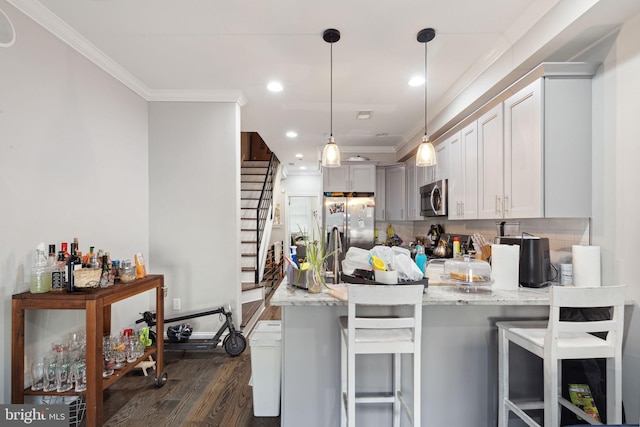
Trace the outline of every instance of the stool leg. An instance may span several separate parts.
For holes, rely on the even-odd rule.
[[[507,427],[508,423],[509,410],[504,400],[509,398],[509,341],[506,337],[504,329],[500,328],[498,330],[498,344],[499,348],[498,363],[498,374],[499,378],[498,391],[498,427]]]
[[[347,411],[348,427],[355,427],[356,423],[356,415],[355,370],[355,353],[349,345],[347,352],[347,357],[348,361],[347,366]]]
[[[396,353],[392,354],[393,374],[393,395],[394,399],[393,406],[393,427],[400,427],[400,422],[402,407],[399,399],[399,395],[401,392],[401,354]]]
[[[622,417],[621,400],[622,396],[621,383],[621,357],[606,358],[606,378],[607,418],[606,420],[607,424],[618,424],[622,423]]]
[[[413,422],[413,426],[418,427],[422,425],[421,422],[421,358],[414,353],[410,356],[413,358],[413,390],[414,396],[413,403],[414,413]]]
[[[341,415],[340,422],[341,427],[347,427],[347,408],[345,404],[345,396],[347,392],[347,356],[346,345],[345,341],[344,336],[341,336],[341,381],[340,404],[340,411]]]
[[[560,361],[551,355],[545,352],[543,365],[544,367],[544,427],[555,427],[559,426],[560,417],[559,416],[559,409],[558,396],[560,392],[560,384],[558,376],[558,366]]]

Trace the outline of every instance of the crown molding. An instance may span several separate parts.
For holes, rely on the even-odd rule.
[[[242,91],[238,90],[150,90],[147,100],[151,102],[159,102],[163,101],[168,102],[221,102],[236,103],[242,106],[246,105],[247,100]]]
[[[88,40],[36,0],[6,0],[13,6],[55,36],[134,92],[147,101],[216,102],[232,102],[244,106],[248,101],[240,90],[202,91],[190,91],[152,90]]]
[[[102,51],[94,45],[36,0],[6,0],[11,4],[38,24],[92,62],[116,79],[147,101],[150,92],[149,88]]]

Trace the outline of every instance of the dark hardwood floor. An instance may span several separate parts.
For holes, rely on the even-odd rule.
[[[168,375],[167,383],[159,388],[154,385],[155,372],[149,369],[149,376],[145,377],[139,369],[133,371],[104,391],[104,412],[105,426],[139,426],[170,427],[181,426],[274,427],[280,425],[280,417],[254,417],[252,389],[249,385],[251,373],[251,362],[250,345],[239,357],[229,357],[222,347],[218,346],[214,350],[204,351],[165,351],[165,365],[164,370]],[[280,307],[271,307],[268,302],[260,320],[281,320]]]

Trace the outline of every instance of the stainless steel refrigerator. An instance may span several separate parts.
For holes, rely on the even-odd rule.
[[[364,195],[360,193],[356,196],[345,195],[339,196],[329,193],[325,193],[323,208],[323,228],[325,236],[326,253],[339,250],[339,258],[340,264],[349,248],[354,247],[370,250],[375,245],[375,199],[372,193]],[[333,261],[335,257],[330,257],[327,267],[330,271],[334,269]]]

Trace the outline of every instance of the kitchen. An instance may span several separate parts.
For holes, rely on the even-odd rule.
[[[211,247],[208,236],[218,236],[221,229],[235,230],[239,212],[232,206],[221,212],[219,200],[235,200],[239,191],[235,184],[237,172],[222,160],[218,169],[198,163],[194,159],[240,159],[234,144],[210,146],[195,129],[212,116],[220,127],[209,131],[214,140],[235,140],[240,128],[240,106],[231,101],[214,103],[147,102],[131,90],[136,81],[123,85],[28,18],[10,2],[2,1],[0,6],[12,20],[18,35],[15,47],[0,50],[2,67],[1,92],[7,96],[0,106],[2,133],[2,198],[4,206],[2,226],[3,247],[0,251],[3,293],[5,297],[5,330],[3,348],[10,348],[8,300],[22,286],[23,256],[43,234],[32,226],[39,223],[57,235],[73,236],[78,232],[108,239],[115,250],[124,252],[133,246],[146,254],[153,272],[162,272],[174,282],[188,283],[191,299],[182,303],[196,305],[197,296],[210,294],[210,286],[192,278],[208,276],[213,268],[226,284],[236,282],[240,262],[224,255],[238,250],[231,243],[223,249]],[[605,50],[602,62],[593,79],[594,111],[591,191],[593,203],[591,220],[575,223],[564,220],[521,220],[520,227],[565,242],[581,240],[585,234],[603,249],[603,282],[629,284],[629,297],[637,300],[640,295],[635,280],[632,245],[640,231],[632,213],[639,209],[633,186],[638,181],[635,112],[640,109],[636,95],[638,91],[638,11],[630,12],[622,25],[600,49]],[[49,318],[30,317],[34,335],[29,342],[33,350],[53,332],[46,325],[51,322],[63,331],[84,320],[56,312]],[[176,228],[171,213],[185,219],[193,216],[181,207],[189,200],[198,200],[198,208],[206,212],[216,212],[216,225]],[[288,195],[315,193],[320,184],[305,176],[290,174],[284,184]],[[474,229],[493,237],[495,220],[475,220],[470,227],[457,221],[442,222],[448,231],[468,233]],[[395,230],[407,239],[427,232],[431,223],[424,221],[393,222]],[[237,286],[219,285],[210,304],[239,300]],[[67,200],[56,191],[46,191],[48,185],[52,189],[77,186],[80,202],[69,212]],[[10,356],[5,352],[0,356],[4,388],[0,400],[9,401]],[[640,378],[631,373],[624,385],[627,396],[640,396]],[[117,229],[119,238],[104,238],[105,231],[94,231],[94,222],[104,222]],[[639,372],[638,351],[628,351],[624,370]],[[105,207],[99,189],[116,189],[116,203]],[[151,302],[144,298],[115,310],[123,315]],[[627,351],[638,348],[637,326],[629,328]],[[230,183],[217,189],[215,201],[202,197],[216,181]],[[170,136],[178,134],[183,141],[192,141],[176,151]],[[410,144],[394,157],[403,160],[417,144]],[[33,115],[48,117],[46,123],[32,123]],[[113,161],[119,166],[117,175],[104,165]],[[61,217],[93,218],[92,222],[81,220],[61,221]],[[629,416],[637,419],[638,407],[627,407]],[[432,124],[435,131],[447,122],[445,118]],[[194,263],[200,254],[211,264]],[[53,159],[57,168],[41,170]],[[30,93],[43,94],[42,100],[33,100]],[[370,153],[372,161],[383,156],[379,153]],[[41,209],[46,205],[55,215]],[[615,3],[614,9],[628,7]],[[79,116],[87,121],[79,125]],[[73,103],[82,100],[81,108]],[[53,99],[68,100],[60,104]],[[590,14],[583,19],[596,19]]]

